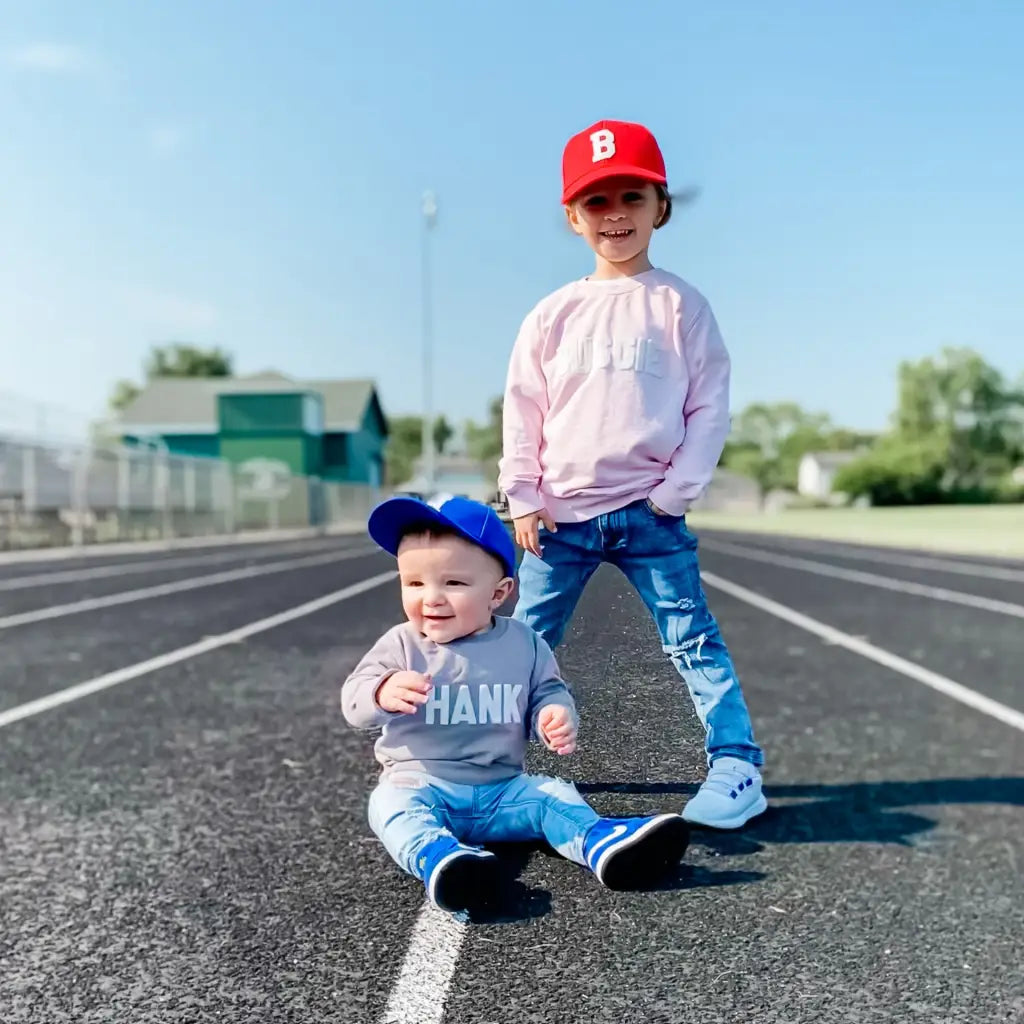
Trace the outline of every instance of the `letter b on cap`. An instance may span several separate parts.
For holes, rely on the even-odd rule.
[[[613,132],[607,129],[602,129],[593,133],[589,136],[593,149],[593,155],[592,159],[595,163],[612,157],[615,153],[615,140]]]

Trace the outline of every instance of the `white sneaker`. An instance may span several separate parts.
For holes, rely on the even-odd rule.
[[[682,815],[690,823],[718,829],[737,829],[767,809],[767,802],[762,791],[762,778],[756,766],[734,757],[721,757],[714,761],[706,780],[698,792],[684,807]]]

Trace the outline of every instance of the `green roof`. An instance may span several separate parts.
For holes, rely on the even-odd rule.
[[[331,432],[355,432],[361,428],[368,404],[376,398],[375,383],[368,379],[295,380],[274,371],[240,377],[181,378],[159,378],[146,385],[138,396],[118,417],[118,422],[126,433],[139,428],[157,429],[161,432],[213,432],[217,430],[217,395],[229,393],[278,393],[309,391],[321,394],[324,407],[324,429]]]

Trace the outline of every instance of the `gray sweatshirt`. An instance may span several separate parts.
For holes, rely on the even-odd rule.
[[[357,729],[383,728],[374,748],[384,776],[398,769],[419,770],[453,782],[475,785],[498,781],[523,772],[527,740],[538,738],[536,723],[539,710],[550,703],[566,706],[577,721],[573,698],[562,678],[550,648],[529,626],[499,615],[490,631],[440,645],[423,637],[407,622],[392,628],[364,656],[341,688],[341,706],[346,720]],[[433,689],[426,704],[419,706],[415,714],[383,711],[374,701],[375,691],[387,675],[398,670],[410,670],[432,675]]]

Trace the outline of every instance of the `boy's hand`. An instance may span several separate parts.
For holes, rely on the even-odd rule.
[[[545,705],[538,714],[538,730],[545,745],[553,751],[561,755],[571,754],[575,751],[577,730],[570,710],[563,705]]]
[[[536,557],[541,557],[541,548],[539,542],[539,524],[542,523],[550,532],[557,532],[557,526],[544,508],[514,519],[515,535],[516,542],[525,550],[532,552]]]
[[[409,670],[394,672],[379,688],[376,695],[376,702],[384,711],[413,714],[418,710],[418,706],[426,703],[433,686],[432,676]]]

